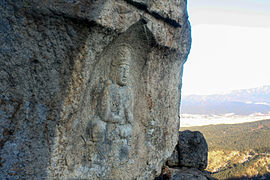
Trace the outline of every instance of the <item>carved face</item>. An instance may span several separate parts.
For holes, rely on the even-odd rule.
[[[117,68],[116,79],[116,83],[121,86],[126,86],[128,82],[129,72],[129,64],[125,63],[121,64],[120,63],[118,67]]]
[[[129,65],[131,57],[131,53],[128,47],[122,47],[117,50],[111,65],[111,77],[118,85],[122,86],[126,86],[128,82],[129,74]]]

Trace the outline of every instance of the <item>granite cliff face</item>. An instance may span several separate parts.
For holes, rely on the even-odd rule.
[[[185,0],[164,1],[160,0],[104,0],[100,1],[84,0],[47,0],[43,1],[31,0],[18,1],[6,0],[0,0],[0,151],[0,178],[23,178],[27,179],[54,178],[66,179],[71,178],[102,179],[152,179],[160,174],[162,165],[171,155],[178,140],[179,120],[179,111],[182,68],[190,49],[191,38]]]

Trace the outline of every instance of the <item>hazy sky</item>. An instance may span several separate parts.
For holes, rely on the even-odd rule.
[[[270,85],[270,0],[189,0],[188,4],[188,8],[192,30],[192,45],[190,54],[188,60],[184,66],[184,70],[182,95],[194,94],[208,94],[224,92],[236,89],[250,88],[265,85]]]

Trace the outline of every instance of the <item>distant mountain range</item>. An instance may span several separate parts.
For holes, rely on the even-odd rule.
[[[247,89],[237,90],[227,94],[202,95],[191,95],[182,97],[181,106],[181,113],[186,114],[192,114],[219,115],[224,114],[233,113],[237,115],[247,115],[255,113],[259,113],[266,114],[270,111],[270,86],[264,86],[259,88]]]

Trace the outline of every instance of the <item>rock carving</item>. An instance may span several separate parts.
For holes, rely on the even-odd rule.
[[[163,164],[171,155],[177,142],[180,122],[179,113],[182,81],[183,65],[188,55],[191,42],[191,37],[186,4],[187,0],[119,0],[115,1],[107,0],[98,1],[82,0],[77,1],[65,0],[61,1],[51,0],[46,1],[30,0],[17,1],[9,0],[0,0],[0,7],[0,179],[104,179],[108,180],[123,179],[153,179],[160,174]]]
[[[97,111],[97,115],[93,118],[92,137],[93,142],[103,142],[109,144],[106,142],[111,142],[111,147],[108,149],[113,149],[112,151],[116,150],[116,154],[118,154],[118,159],[123,160],[127,158],[129,150],[131,145],[133,117],[132,108],[133,110],[132,94],[128,84],[129,82],[129,68],[130,64],[131,56],[130,48],[122,44],[117,50],[111,62],[110,69],[109,79],[105,83],[104,88],[100,96],[99,103]]]

